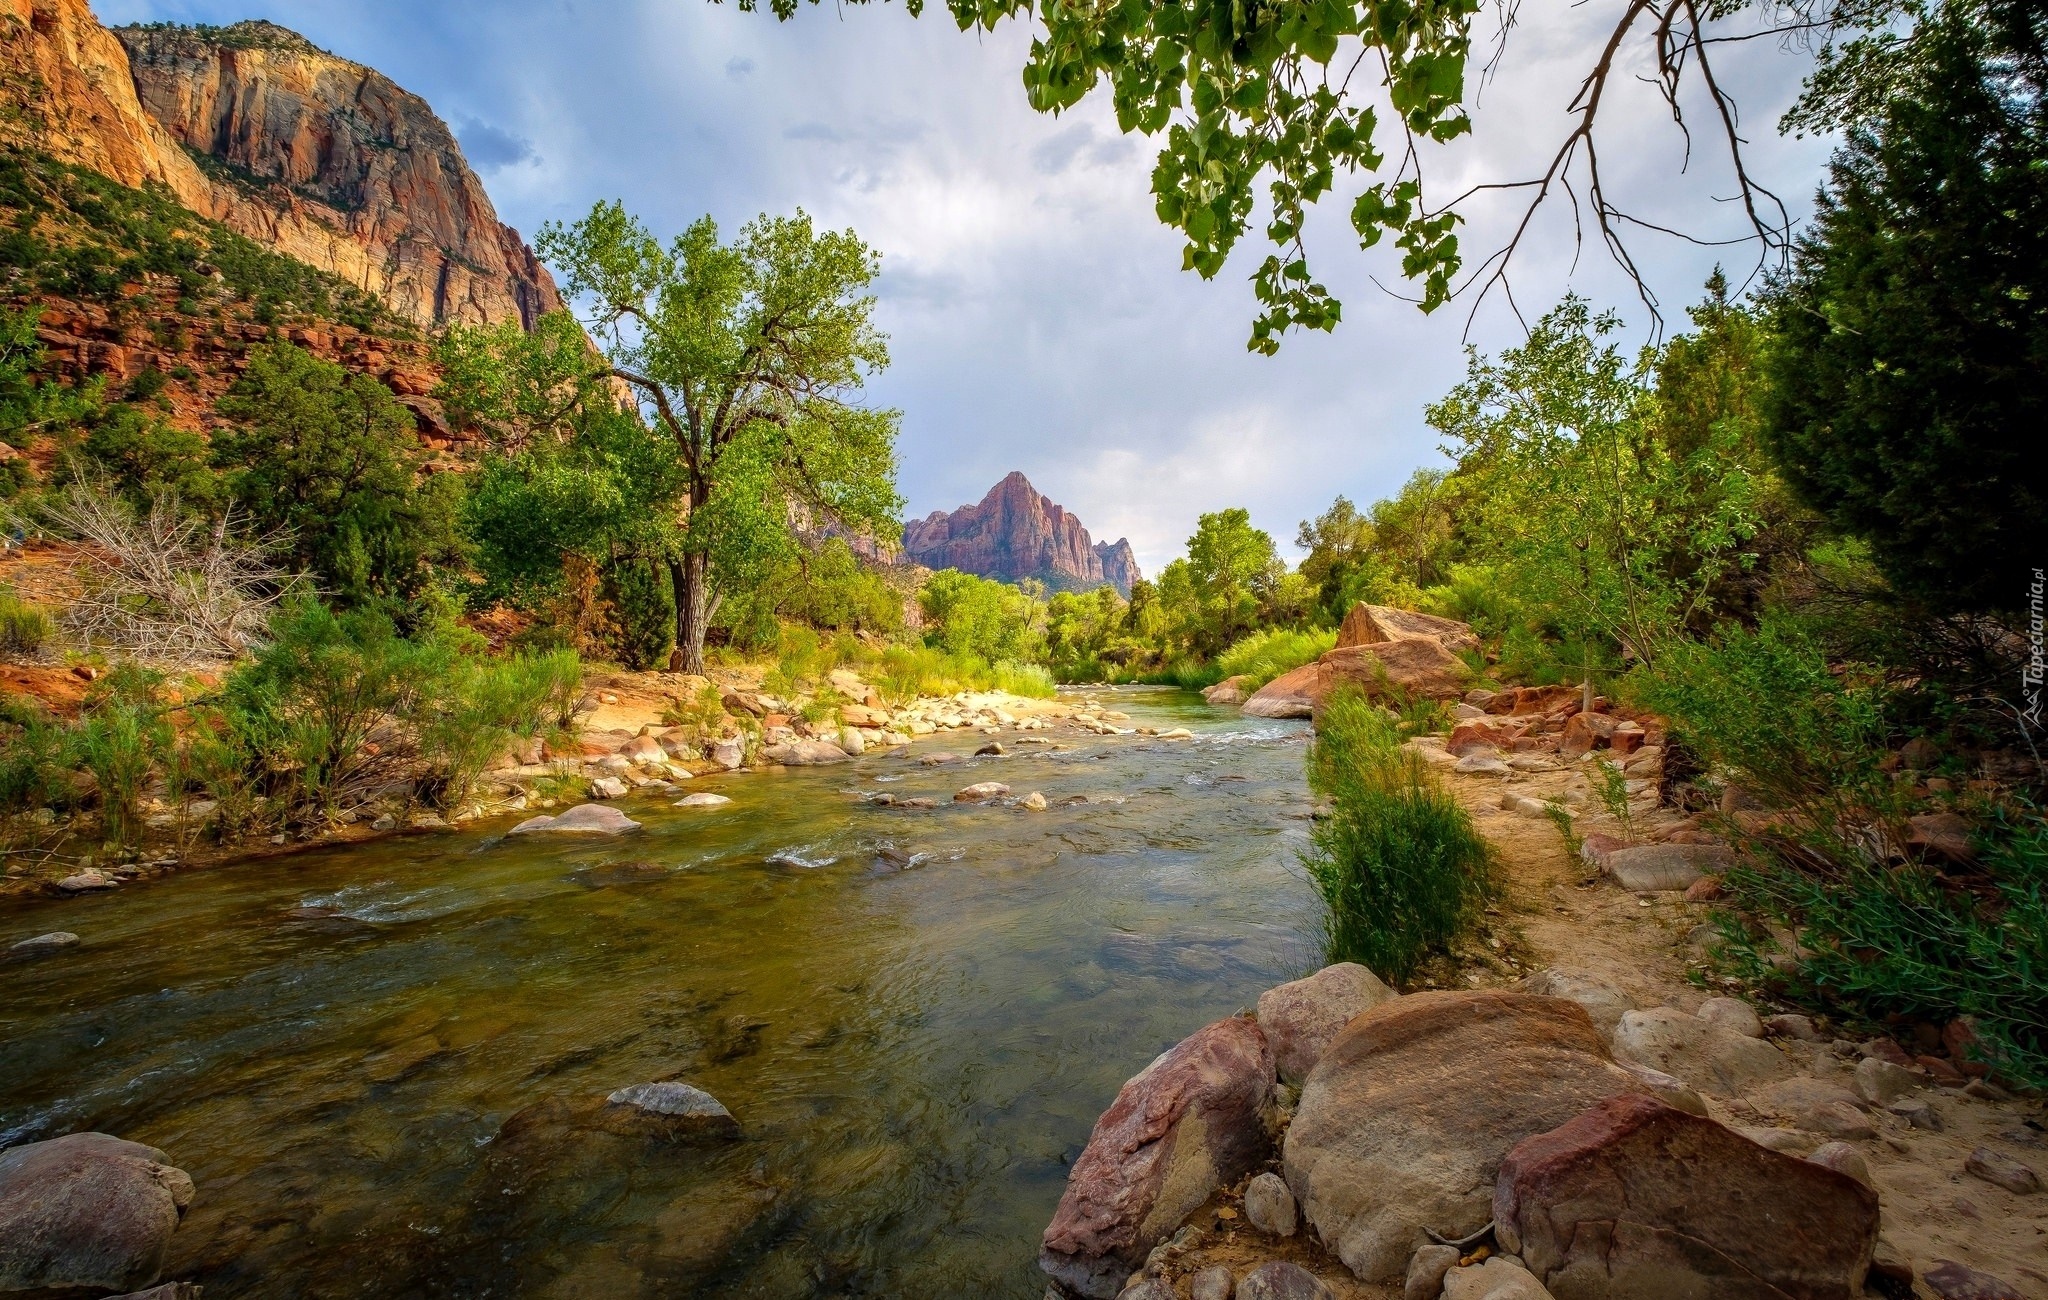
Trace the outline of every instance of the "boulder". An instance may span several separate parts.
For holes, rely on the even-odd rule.
[[[711,742],[705,749],[706,756],[710,761],[726,771],[736,770],[744,764],[745,756],[744,742],[738,738],[721,738]]]
[[[1504,1160],[1492,1199],[1497,1240],[1555,1292],[1579,1300],[1716,1300],[1725,1296],[1773,1300],[1858,1300],[1879,1233],[1878,1195],[1838,1171],[1766,1149],[1712,1122],[1635,1095],[1609,1098],[1564,1125],[1521,1142]]]
[[[1206,1026],[1164,1053],[1123,1086],[1110,1108],[1100,1117],[1070,1173],[1064,1194],[1042,1240],[1041,1268],[1064,1285],[1088,1297],[1114,1297],[1121,1282],[1213,1192],[1254,1169],[1271,1152],[1264,1119],[1275,1083],[1273,1056],[1262,1029],[1250,1019],[1234,1017]]]
[[[794,739],[766,746],[759,752],[762,762],[787,766],[808,766],[832,764],[847,761],[853,756],[839,745],[828,741],[813,739]]]
[[[1750,1102],[1764,1112],[1778,1116],[1807,1131],[1845,1140],[1867,1140],[1876,1136],[1875,1128],[1860,1107],[1856,1096],[1846,1089],[1806,1076],[1793,1076],[1751,1095]]]
[[[1632,892],[1682,892],[1704,876],[1724,872],[1733,860],[1732,852],[1723,846],[1662,843],[1636,846],[1613,850],[1606,855],[1603,867],[1619,886]]]
[[[1320,695],[1320,666],[1314,662],[1297,668],[1274,679],[1245,700],[1241,710],[1246,716],[1266,718],[1311,718]]]
[[[1000,782],[981,782],[966,787],[955,793],[954,801],[967,803],[982,802],[1006,796],[1010,793],[1010,787]]]
[[[1805,1157],[1810,1162],[1846,1175],[1874,1191],[1876,1185],[1867,1161],[1861,1152],[1851,1144],[1838,1140],[1824,1143]]]
[[[1583,1008],[1604,1037],[1610,1037],[1625,1012],[1635,1009],[1635,1002],[1617,986],[1588,973],[1564,968],[1549,968],[1524,978],[1516,987],[1521,991],[1542,996],[1563,998],[1577,1003]]]
[[[1384,606],[1372,605],[1360,602],[1347,614],[1339,630],[1337,648],[1347,648],[1408,638],[1424,638],[1437,641],[1443,648],[1454,653],[1477,649],[1480,642],[1469,625],[1455,620]]]
[[[542,834],[568,834],[619,835],[640,829],[641,825],[614,808],[600,804],[581,804],[557,816],[538,816],[522,822],[508,831],[507,835]]]
[[[1553,1300],[1552,1294],[1519,1262],[1496,1256],[1477,1264],[1451,1269],[1444,1275],[1443,1300]]]
[[[1295,1084],[1306,1078],[1331,1041],[1357,1015],[1398,995],[1364,966],[1349,962],[1332,965],[1310,976],[1267,990],[1258,997],[1257,1018],[1271,1044],[1279,1077]]]
[[[54,887],[63,893],[72,894],[119,888],[120,880],[96,868],[88,868],[57,881]]]
[[[1926,1081],[1910,1069],[1876,1056],[1870,1056],[1858,1061],[1852,1075],[1852,1087],[1861,1100],[1873,1106],[1887,1106],[1914,1091]]]
[[[1412,698],[1455,699],[1463,693],[1471,673],[1465,662],[1435,639],[1404,638],[1377,643],[1346,647],[1328,652],[1318,660],[1317,702],[1343,685],[1353,686],[1374,697],[1396,693]]]
[[[1553,685],[1549,686],[1510,688],[1497,693],[1482,706],[1490,715],[1515,716],[1550,714],[1568,706],[1575,706],[1580,702],[1582,691],[1578,686]]]
[[[1235,1300],[1334,1300],[1333,1293],[1324,1283],[1299,1265],[1283,1261],[1270,1261],[1257,1266],[1238,1281]]]
[[[655,737],[647,735],[639,735],[627,740],[616,753],[633,764],[665,764],[670,756]]]
[[[686,796],[675,802],[674,806],[680,808],[709,808],[729,805],[734,801],[729,797],[707,792],[698,792]]]
[[[20,1145],[0,1153],[0,1293],[79,1290],[103,1293],[140,1290],[157,1281],[172,1236],[194,1195],[193,1181],[160,1150],[99,1133],[86,1132]]]
[[[1202,693],[1206,703],[1219,706],[1243,704],[1252,693],[1247,689],[1248,678],[1242,675],[1235,675],[1204,689]]]
[[[1715,997],[1703,1001],[1696,1014],[1699,1018],[1720,1027],[1747,1037],[1760,1038],[1764,1036],[1763,1024],[1753,1007],[1743,1000],[1729,997]]]
[[[1373,1282],[1397,1280],[1430,1230],[1455,1238],[1475,1232],[1487,1222],[1493,1178],[1506,1151],[1525,1137],[1552,1129],[1606,1097],[1640,1088],[1612,1058],[1583,1008],[1563,999],[1491,990],[1415,993],[1381,1003],[1354,1019],[1333,1041],[1307,1079],[1285,1142],[1284,1172],[1308,1222],[1358,1278]]]
[[[1243,1200],[1246,1217],[1255,1228],[1275,1236],[1292,1237],[1297,1227],[1297,1205],[1291,1191],[1278,1175],[1269,1172],[1256,1175],[1247,1186]]]
[[[1675,1077],[1705,1091],[1726,1096],[1738,1095],[1781,1079],[1791,1072],[1792,1063],[1767,1042],[1734,1032],[1678,1010],[1666,1007],[1624,1013],[1613,1036],[1615,1054]]]
[[[1230,1269],[1223,1265],[1212,1265],[1195,1273],[1190,1280],[1190,1300],[1231,1300],[1234,1287],[1234,1278]]]

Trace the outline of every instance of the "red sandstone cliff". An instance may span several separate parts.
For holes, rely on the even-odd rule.
[[[1021,472],[1011,472],[977,506],[965,506],[949,514],[936,511],[924,519],[905,524],[903,550],[913,561],[934,569],[951,568],[1008,581],[1035,578],[1056,590],[1088,590],[1108,583],[1127,596],[1131,585],[1140,575],[1128,542],[1094,544],[1087,530],[1076,517],[1038,493]]]
[[[184,205],[283,253],[379,295],[397,312],[422,324],[530,321],[561,304],[555,285],[514,230],[503,225],[448,129],[424,102],[374,71],[325,52],[273,23],[245,23],[224,29],[102,28],[84,0],[0,0],[0,135],[133,186],[160,182]]]

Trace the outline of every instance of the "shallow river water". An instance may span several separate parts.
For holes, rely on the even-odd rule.
[[[165,1276],[203,1282],[208,1297],[908,1297],[1036,1300],[1036,1243],[1094,1120],[1124,1080],[1174,1040],[1316,965],[1318,905],[1296,858],[1308,830],[1301,723],[1248,720],[1177,691],[1090,691],[1145,725],[1193,727],[1194,743],[1056,735],[1069,747],[925,768],[915,756],[982,743],[962,734],[832,768],[694,781],[736,801],[720,811],[680,811],[653,797],[621,801],[647,829],[622,841],[496,840],[507,824],[207,871],[111,894],[0,913],[0,944],[58,928],[82,934],[80,949],[0,969],[0,1146],[91,1128],[163,1147],[199,1186]],[[563,1126],[559,1116],[622,1086],[667,1077],[695,1083],[725,1101],[744,1127],[738,1142],[693,1146]],[[872,807],[853,791],[939,796],[987,779],[1047,794],[1052,809],[955,805],[919,812]]]

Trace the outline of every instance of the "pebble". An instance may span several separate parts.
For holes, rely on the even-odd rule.
[[[56,882],[56,888],[66,893],[72,894],[117,888],[120,882],[108,874],[96,868],[88,868]]]
[[[1875,1055],[1860,1060],[1852,1073],[1852,1088],[1865,1103],[1875,1106],[1887,1106],[1918,1088],[1923,1080],[1910,1070]]]
[[[1809,1042],[1822,1041],[1822,1036],[1810,1017],[1796,1014],[1777,1014],[1763,1021],[1766,1032],[1771,1036]]]
[[[1894,1103],[1887,1108],[1890,1113],[1907,1122],[1911,1127],[1932,1132],[1942,1131],[1945,1126],[1938,1111],[1928,1102],[1915,1099],[1906,1099]]]

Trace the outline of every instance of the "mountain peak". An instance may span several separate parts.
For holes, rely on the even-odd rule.
[[[1076,516],[1037,491],[1021,471],[1011,471],[990,490],[978,505],[964,506],[948,514],[940,511],[906,525],[903,546],[908,557],[931,568],[953,568],[1007,581],[1038,579],[1054,590],[1082,591],[1109,584],[1128,596],[1131,582],[1140,576],[1127,540],[1096,544]]]

